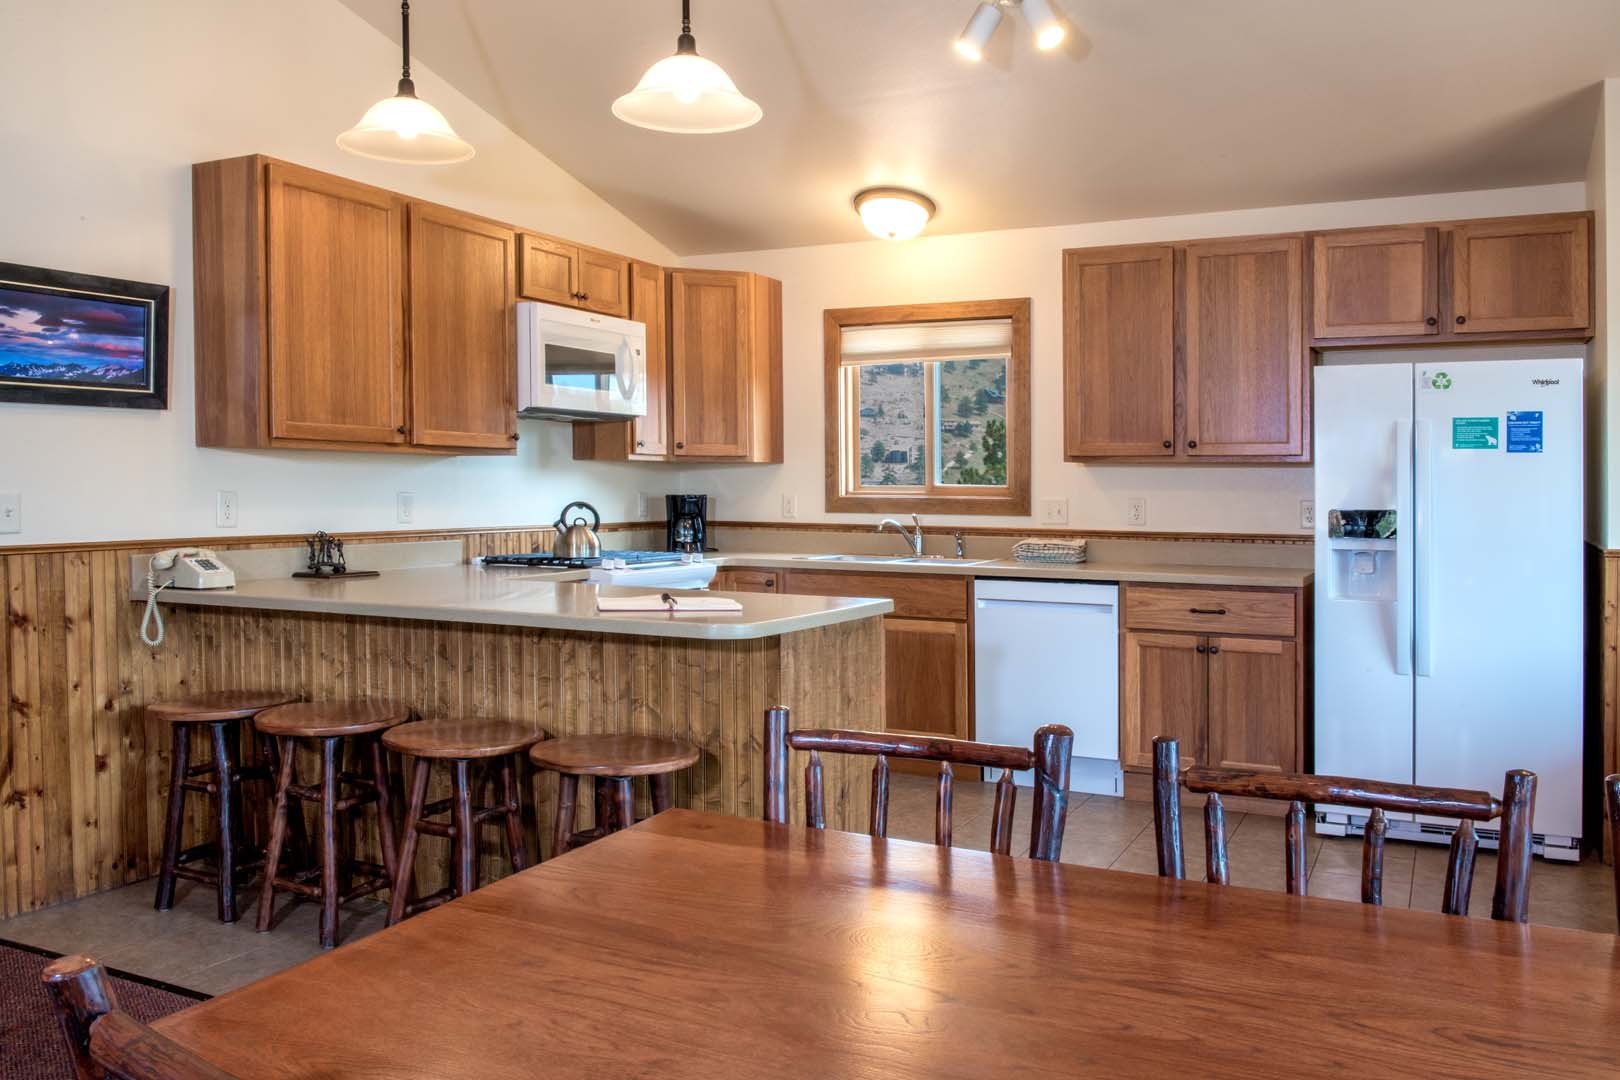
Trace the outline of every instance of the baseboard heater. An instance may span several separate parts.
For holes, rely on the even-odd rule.
[[[1457,826],[1436,822],[1424,822],[1409,820],[1388,820],[1386,838],[1449,845]],[[1575,862],[1580,860],[1580,838],[1532,833],[1532,852],[1551,860]],[[1319,835],[1342,836],[1364,836],[1367,818],[1319,810],[1316,814],[1316,830]],[[1499,829],[1476,826],[1475,833],[1481,847],[1495,851],[1499,845]]]

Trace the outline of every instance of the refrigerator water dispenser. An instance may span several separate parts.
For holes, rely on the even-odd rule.
[[[1381,603],[1392,602],[1396,593],[1396,512],[1390,509],[1370,510],[1348,510],[1332,509],[1328,516],[1329,545],[1332,551],[1333,566],[1332,585],[1334,598]]]

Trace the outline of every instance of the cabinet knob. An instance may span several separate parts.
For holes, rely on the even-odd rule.
[[[636,443],[637,448],[642,448],[646,445],[644,440],[637,440]]]
[[[1171,440],[1164,440],[1162,444],[1163,448],[1168,449],[1172,448],[1173,444]]]
[[[1218,654],[1220,650],[1218,645],[1210,644],[1208,651],[1210,655],[1214,655]]]
[[[399,425],[396,429],[397,433],[403,435],[407,434],[407,430],[405,425]]]
[[[1427,326],[1436,326],[1438,321],[1436,317],[1431,316],[1424,319]]]
[[[677,441],[675,445],[676,449],[684,449],[684,442]]]
[[[1466,316],[1462,315],[1458,315],[1455,320],[1456,324],[1461,325],[1466,323]]]
[[[519,441],[520,437],[519,433],[513,432],[510,436],[511,441],[515,443]]]
[[[1204,654],[1206,651],[1206,647],[1202,644],[1198,644],[1195,648],[1196,653],[1200,654]]]
[[[1189,440],[1187,443],[1187,447],[1190,449],[1194,449],[1198,445],[1196,440]]]

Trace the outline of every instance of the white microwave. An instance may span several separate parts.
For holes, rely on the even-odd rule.
[[[561,419],[623,419],[646,414],[646,328],[644,323],[546,303],[520,301],[517,305],[518,409],[520,416]]]

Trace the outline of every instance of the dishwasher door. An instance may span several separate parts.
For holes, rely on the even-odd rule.
[[[1070,790],[1113,795],[1123,794],[1118,743],[1119,717],[1118,586],[1111,584],[990,579],[975,581],[974,641],[976,739],[989,742],[1031,747],[1035,728],[1048,723],[1064,724],[1074,730]],[[1028,771],[1015,774],[1016,783],[1028,786],[1033,780]],[[998,778],[986,769],[986,781]]]

